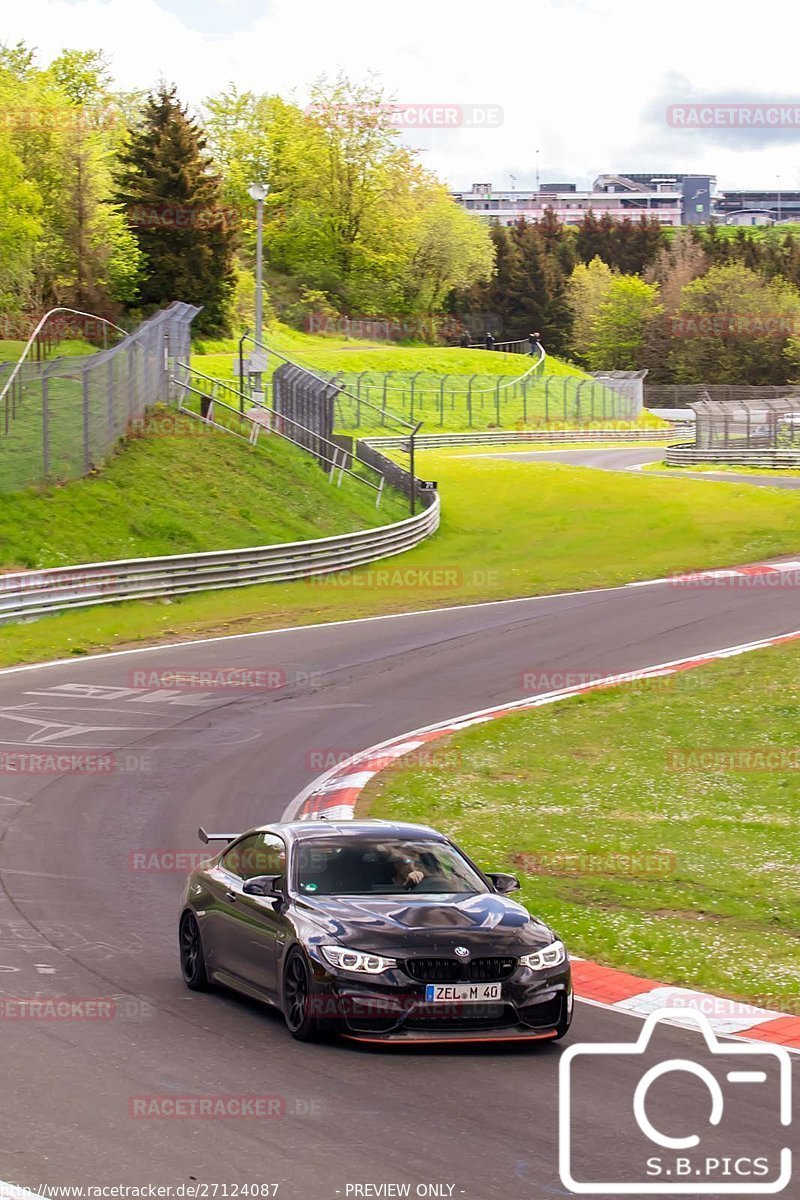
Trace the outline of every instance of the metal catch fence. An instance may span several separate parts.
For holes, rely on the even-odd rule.
[[[614,382],[572,375],[527,373],[521,377],[502,375],[441,375],[428,372],[326,372],[326,378],[345,391],[336,398],[334,424],[337,430],[357,430],[365,436],[392,430],[400,416],[412,424],[423,420],[427,429],[461,429],[514,428],[562,423],[573,425],[611,421],[635,421],[642,409],[641,397]]]
[[[797,395],[777,398],[750,398],[731,401],[721,401],[706,397],[690,405],[695,414],[695,449],[700,450],[743,450],[790,449],[800,445],[800,390]]]
[[[644,402],[647,408],[682,408],[689,407],[698,402],[708,400],[724,403],[739,403],[757,400],[778,400],[789,397],[800,397],[800,385],[755,385],[733,384],[682,384],[644,383]]]
[[[113,347],[85,356],[25,361],[22,365],[7,364],[0,373],[0,492],[11,492],[42,483],[65,481],[85,476],[111,452],[121,437],[156,404],[169,402],[174,396],[170,380],[174,362],[189,356],[191,324],[199,308],[175,301],[168,309],[155,315]]]

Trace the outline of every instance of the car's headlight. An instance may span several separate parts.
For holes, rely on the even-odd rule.
[[[522,956],[519,960],[520,964],[535,970],[540,970],[557,966],[566,961],[567,955],[566,948],[560,940],[556,940],[549,945],[536,952]]]
[[[354,972],[375,975],[398,965],[395,959],[338,946],[321,946],[320,949],[325,959],[335,967]]]

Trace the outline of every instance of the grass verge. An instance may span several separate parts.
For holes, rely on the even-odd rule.
[[[266,341],[278,351],[302,365],[322,370],[352,372],[370,371],[381,372],[428,372],[446,375],[519,375],[530,367],[532,361],[523,355],[502,352],[418,344],[410,345],[305,333],[276,322],[267,330]],[[203,371],[202,360],[214,365],[227,377],[232,373],[234,356],[238,354],[238,341],[232,339],[218,342],[200,341],[192,358]],[[547,356],[547,372],[552,375],[564,375],[585,378],[586,373],[572,364]]]
[[[156,409],[141,434],[128,439],[100,472],[68,484],[14,493],[0,507],[0,565],[1,569],[40,568],[114,559],[188,553],[308,539],[388,523],[407,515],[405,501],[396,493],[386,492],[380,509],[375,509],[375,493],[347,477],[341,488],[334,488],[312,458],[276,438],[263,438],[257,448],[172,412]]]
[[[81,339],[67,339],[55,344],[51,349],[47,359],[48,363],[58,357],[80,357],[98,352],[98,347]],[[16,362],[25,349],[26,341],[17,339],[0,339],[0,362]],[[35,351],[31,351],[28,361],[33,361],[35,357]]]
[[[578,954],[669,983],[722,993],[788,1012],[800,1012],[800,795],[796,786],[798,690],[800,648],[791,646],[756,652],[662,680],[604,690],[469,729],[438,745],[431,764],[423,769],[398,766],[380,774],[369,785],[361,807],[375,817],[428,822],[452,835],[486,868],[516,871],[523,885],[522,901],[548,920]]]
[[[663,461],[645,464],[639,469],[643,471],[668,471],[678,476],[683,472],[700,473],[735,474],[745,476],[761,476],[779,478],[800,476],[800,469],[786,468],[767,468],[736,466],[729,466],[723,463],[700,463],[683,466],[675,466]]]
[[[796,552],[800,546],[800,505],[792,492],[754,488],[746,483],[711,489],[704,481],[659,478],[560,465],[479,458],[458,458],[426,451],[419,454],[419,474],[438,481],[444,507],[440,533],[406,554],[354,572],[281,585],[268,584],[192,596],[170,602],[137,602],[97,607],[20,626],[3,626],[0,636],[0,666],[153,641],[209,636],[611,585]],[[231,498],[237,489],[224,477],[217,485]],[[214,511],[205,497],[197,502]],[[326,491],[319,504],[330,502]]]

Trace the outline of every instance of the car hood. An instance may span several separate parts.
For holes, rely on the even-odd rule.
[[[487,953],[508,951],[512,948],[535,949],[549,943],[554,936],[548,926],[530,915],[523,906],[498,894],[441,894],[425,897],[399,895],[372,897],[302,897],[296,908],[326,936],[359,949],[387,950],[391,948],[430,952],[451,952],[455,945],[466,945],[471,949],[482,949]]]

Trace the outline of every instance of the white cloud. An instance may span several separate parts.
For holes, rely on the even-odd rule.
[[[507,187],[512,172],[520,186],[532,182],[538,147],[542,179],[586,181],[604,170],[677,170],[716,173],[722,186],[772,186],[778,174],[785,189],[800,188],[800,141],[761,145],[754,137],[744,152],[698,133],[669,129],[662,114],[666,103],[683,101],[681,79],[690,91],[737,100],[744,92],[765,98],[796,95],[795,3],[777,0],[769,6],[769,20],[741,22],[723,0],[700,6],[695,0],[677,0],[657,9],[636,0],[529,0],[521,5],[489,6],[482,0],[408,0],[400,6],[366,0],[273,0],[251,24],[219,35],[198,31],[154,0],[26,0],[25,5],[5,5],[3,39],[37,44],[45,61],[65,46],[100,47],[109,53],[121,87],[149,86],[163,75],[194,105],[232,79],[241,87],[304,97],[309,82],[321,72],[378,73],[400,100],[412,103],[491,103],[504,108],[504,124],[498,129],[437,130],[409,138],[424,150],[427,163],[456,187],[480,180]],[[202,0],[197,0],[195,24],[204,25]],[[212,5],[219,25],[219,0],[205,0],[207,10]]]

